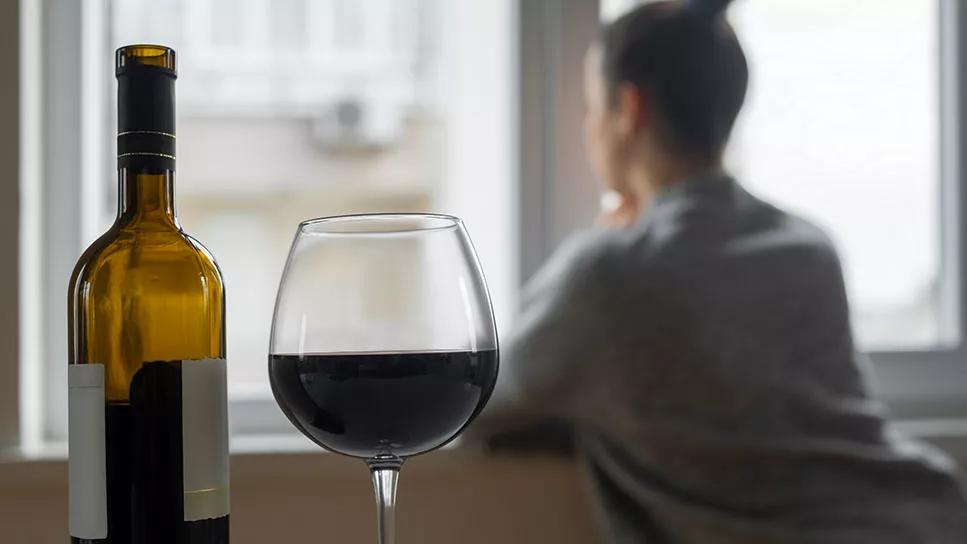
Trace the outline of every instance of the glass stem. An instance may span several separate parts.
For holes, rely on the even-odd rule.
[[[395,509],[397,485],[399,473],[403,460],[394,456],[379,456],[366,461],[372,473],[377,509],[378,535],[378,544],[395,544],[396,540],[395,529]]]

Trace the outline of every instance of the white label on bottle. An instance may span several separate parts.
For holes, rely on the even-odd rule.
[[[184,521],[195,521],[222,517],[229,514],[229,482],[226,363],[224,359],[182,361],[182,401]]]
[[[69,444],[69,532],[71,536],[81,539],[107,539],[107,512],[104,371],[103,364],[74,364],[68,366],[69,419],[68,424]]]

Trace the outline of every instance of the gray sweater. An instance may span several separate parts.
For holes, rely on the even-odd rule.
[[[578,429],[578,447],[595,493],[607,540],[614,543],[869,544],[967,544],[967,507],[951,461],[932,449],[898,439],[887,429],[881,407],[868,396],[862,373],[863,361],[854,348],[840,263],[828,238],[821,230],[750,195],[735,180],[718,175],[674,185],[660,196],[631,230],[586,232],[563,245],[526,288],[521,316],[501,355],[527,403],[547,413],[572,418]]]

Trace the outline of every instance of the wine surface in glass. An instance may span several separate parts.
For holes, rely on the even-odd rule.
[[[309,438],[323,447],[341,454],[368,459],[384,454],[404,458],[438,448],[456,437],[484,406],[493,390],[497,375],[498,357],[496,350],[475,351],[453,351],[321,354],[277,354],[269,356],[269,373],[273,392],[278,403],[292,423]]]

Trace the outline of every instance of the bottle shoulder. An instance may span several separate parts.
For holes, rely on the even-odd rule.
[[[92,264],[99,260],[105,248],[111,245],[116,238],[115,228],[113,227],[100,236],[85,249],[79,257],[75,264],[71,275],[70,284],[72,290],[77,283],[85,278],[89,275]]]
[[[194,251],[201,264],[222,282],[222,275],[221,270],[214,256],[209,249],[194,237],[180,229],[180,233],[183,239]]]
[[[179,228],[145,230],[119,227],[115,225],[90,245],[78,260],[73,271],[70,286],[72,294],[80,287],[105,282],[116,284],[136,283],[141,288],[152,286],[164,289],[166,285],[173,284],[187,287],[194,283],[204,283],[208,288],[217,286],[221,290],[222,276],[213,256],[199,241]]]

